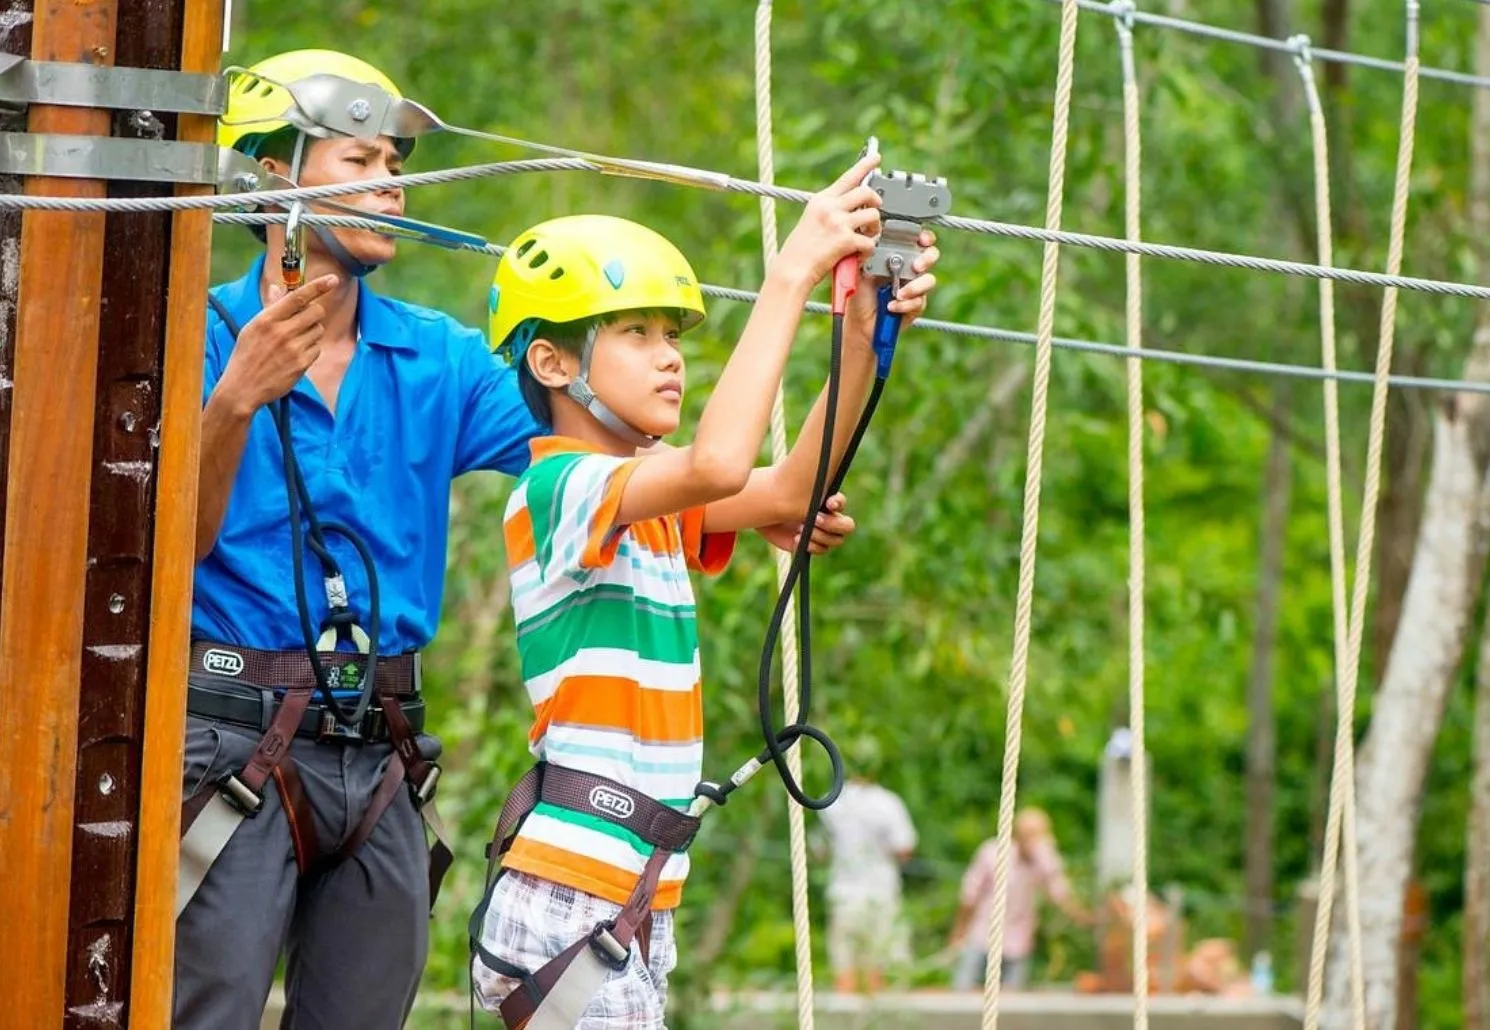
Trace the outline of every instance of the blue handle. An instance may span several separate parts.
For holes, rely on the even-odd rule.
[[[901,325],[901,315],[889,311],[889,304],[894,299],[895,287],[893,283],[886,283],[878,289],[877,297],[878,307],[872,342],[877,358],[876,378],[886,379],[890,372]]]

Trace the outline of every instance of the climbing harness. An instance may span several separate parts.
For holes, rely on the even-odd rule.
[[[282,447],[292,545],[292,567],[305,653],[264,651],[201,641],[193,646],[192,671],[224,685],[220,691],[198,682],[189,686],[188,709],[194,715],[259,729],[262,734],[248,763],[183,803],[180,874],[178,878],[177,915],[184,909],[242,820],[259,815],[267,780],[275,779],[289,823],[299,873],[303,876],[332,867],[352,855],[371,834],[402,783],[407,782],[412,801],[435,839],[430,849],[429,887],[431,908],[454,857],[433,801],[442,767],[420,754],[415,735],[423,729],[420,654],[414,653],[379,659],[380,604],[376,568],[365,540],[347,524],[319,521],[293,451],[288,395],[270,405]],[[294,736],[347,744],[390,742],[394,750],[381,781],[353,832],[329,855],[322,851],[289,745]],[[351,544],[366,568],[369,591],[368,629],[364,631],[351,607],[343,573],[325,540],[333,532]],[[281,269],[287,289],[303,282],[304,249],[298,202],[290,211]],[[328,613],[316,633],[304,581],[304,550],[308,547],[321,563]],[[209,294],[209,302],[236,341],[241,328],[223,304]],[[348,709],[335,691],[359,689],[356,703]],[[273,686],[284,690],[276,709],[272,701]],[[353,645],[352,654],[339,648],[344,642]]]
[[[949,209],[951,197],[945,180],[904,173],[873,171],[865,181],[883,197],[882,234],[861,272],[889,280],[879,287],[872,343],[876,358],[875,382],[835,475],[829,480],[842,360],[844,316],[861,274],[860,259],[847,256],[834,268],[832,345],[821,453],[803,529],[769,624],[761,655],[758,703],[764,748],[724,781],[701,781],[686,812],[679,812],[634,789],[610,779],[541,762],[524,775],[506,799],[487,850],[487,888],[468,925],[470,949],[490,970],[519,982],[498,1008],[507,1030],[573,1030],[610,973],[627,967],[633,941],[639,942],[642,959],[648,961],[652,906],[662,869],[670,855],[687,851],[708,808],[725,805],[730,795],[769,762],[775,766],[789,794],[801,806],[819,811],[830,806],[841,792],[845,778],[841,753],[827,733],[811,724],[810,559],[811,528],[827,497],[838,491],[857,452],[889,378],[902,318],[888,308],[900,287],[912,279],[922,222]],[[586,815],[629,830],[652,849],[631,896],[614,919],[602,922],[536,971],[525,970],[494,955],[481,944],[482,928],[502,869],[501,864],[527,817],[540,802]],[[797,617],[803,655],[800,710],[797,720],[778,729],[771,714],[771,666],[793,591],[797,597]],[[831,764],[831,787],[821,796],[809,796],[789,771],[785,757],[791,745],[805,736],[822,746]],[[869,139],[868,152],[877,149],[877,140]]]

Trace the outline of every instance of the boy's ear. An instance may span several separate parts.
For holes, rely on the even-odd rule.
[[[576,359],[545,338],[536,338],[529,345],[526,356],[529,371],[537,382],[548,388],[561,389],[569,385],[577,372]]]

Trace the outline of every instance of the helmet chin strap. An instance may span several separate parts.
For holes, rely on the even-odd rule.
[[[661,437],[644,433],[632,426],[615,413],[598,398],[588,381],[590,366],[597,330],[592,327],[588,332],[581,356],[579,375],[566,386],[565,393],[587,410],[596,420],[621,439],[640,448],[651,447],[660,441]]]
[[[378,266],[365,263],[358,260],[353,256],[328,227],[310,224],[310,228],[333,259],[350,275],[360,279],[375,271]],[[290,180],[298,185],[308,135],[301,130],[297,135],[291,163]]]

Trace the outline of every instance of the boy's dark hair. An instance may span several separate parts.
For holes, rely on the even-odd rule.
[[[619,319],[625,312],[615,312],[562,323],[556,323],[540,320],[530,339],[546,339],[561,351],[577,358],[582,357],[584,347],[590,333],[606,326]],[[553,422],[549,390],[535,379],[528,367],[526,351],[518,363],[517,373],[520,392],[529,410],[542,425],[551,429]],[[644,310],[639,313],[646,316],[660,315],[671,318],[681,324],[684,312],[669,308]]]
[[[591,331],[600,327],[606,321],[602,316],[557,323],[539,320],[531,339],[545,339],[561,351],[579,359]],[[526,350],[518,364],[517,373],[520,392],[530,412],[543,426],[551,428],[553,421],[549,390],[532,375],[527,363]]]

